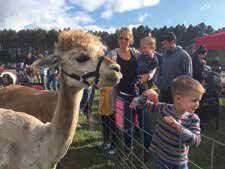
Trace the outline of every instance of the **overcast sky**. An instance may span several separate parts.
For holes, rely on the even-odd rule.
[[[191,24],[195,25],[203,22],[208,25],[212,25],[216,29],[225,27],[225,15],[224,11],[225,7],[225,0],[0,0],[0,29],[10,29],[19,30],[28,28],[61,29],[68,27],[73,29],[98,30],[105,30],[111,32],[122,26],[127,26],[131,27],[141,25],[147,25],[151,28],[155,27],[159,28],[165,25],[170,26],[175,26],[178,24],[183,24],[187,25]]]

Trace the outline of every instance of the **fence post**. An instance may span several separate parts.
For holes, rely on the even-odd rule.
[[[215,141],[212,142],[211,155],[211,165],[210,169],[213,169],[214,155]]]

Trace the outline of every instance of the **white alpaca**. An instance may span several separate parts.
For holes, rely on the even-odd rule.
[[[54,169],[59,161],[66,153],[73,139],[74,133],[77,125],[79,113],[79,106],[81,99],[83,88],[96,83],[98,87],[111,86],[116,85],[121,77],[118,64],[106,58],[101,57],[104,53],[104,48],[105,48],[97,37],[91,34],[78,31],[64,31],[59,34],[59,38],[54,57],[53,55],[35,62],[33,66],[45,67],[59,63],[61,67],[60,78],[61,83],[57,105],[51,122],[45,124],[34,117],[27,114],[6,109],[0,109],[0,169]],[[94,73],[87,73],[89,72],[96,72]]]

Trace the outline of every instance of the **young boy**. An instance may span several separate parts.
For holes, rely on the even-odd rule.
[[[130,106],[132,108],[141,107],[145,107],[148,112],[158,112],[158,117],[152,141],[150,146],[150,150],[153,156],[153,169],[188,169],[188,153],[190,145],[199,145],[201,140],[200,131],[200,121],[198,117],[194,112],[199,106],[199,102],[205,90],[199,82],[186,75],[181,76],[173,80],[171,88],[172,95],[174,104],[168,104],[160,102],[155,104],[152,102],[147,102],[146,96],[150,96],[150,100],[156,100],[155,96],[155,92],[151,89],[147,91],[141,96],[133,100]]]
[[[138,96],[144,91],[150,88],[151,87],[149,83],[152,78],[153,78],[156,71],[157,65],[158,67],[158,62],[157,57],[155,53],[156,45],[156,41],[154,37],[149,36],[142,39],[141,38],[140,45],[140,49],[141,53],[138,58],[137,61],[137,73],[138,77],[135,81],[134,83],[134,87],[135,95]],[[150,78],[149,76],[149,81],[142,83],[141,82],[141,76],[145,74],[147,74],[151,76]]]

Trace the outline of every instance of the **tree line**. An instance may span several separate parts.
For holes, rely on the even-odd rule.
[[[46,50],[53,53],[54,45],[57,41],[58,33],[62,30],[49,30],[49,31],[42,29],[35,29],[31,30],[31,29],[17,31],[9,29],[0,30],[0,62],[2,63],[13,62],[17,62],[24,59],[24,58],[29,51],[35,54],[42,53]],[[225,27],[220,29],[216,30],[210,25],[206,25],[205,23],[201,23],[195,26],[191,25],[187,26],[183,25],[178,25],[169,27],[165,26],[161,28],[151,28],[147,26],[142,25],[138,27],[132,29],[134,36],[134,42],[133,46],[138,48],[139,46],[140,39],[150,34],[158,40],[157,44],[157,48],[160,49],[160,45],[159,41],[164,32],[171,31],[175,33],[177,37],[177,43],[183,47],[187,48],[193,45],[196,38],[201,37],[208,34],[225,30]],[[101,37],[102,41],[107,45],[109,50],[113,49],[117,47],[117,37],[116,33],[109,33],[105,31],[90,31],[94,34]]]

